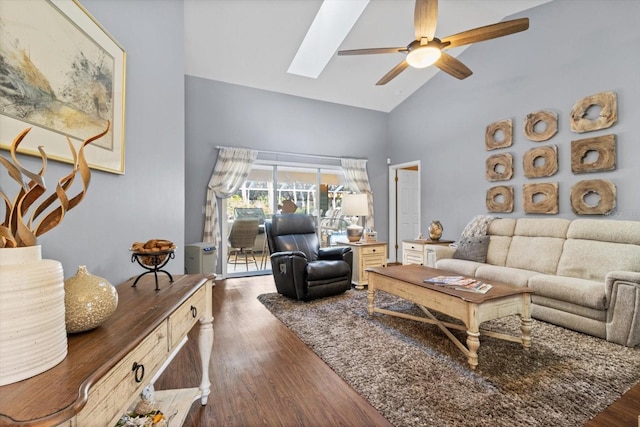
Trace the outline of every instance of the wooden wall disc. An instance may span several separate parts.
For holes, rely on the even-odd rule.
[[[503,181],[511,179],[513,175],[513,156],[509,153],[502,153],[500,154],[495,154],[487,158],[486,163],[486,179],[489,181]]]
[[[572,186],[570,198],[572,209],[577,215],[606,215],[613,211],[616,205],[616,187],[610,180],[583,180]],[[594,205],[587,203],[586,199],[589,195],[595,193],[599,198],[598,204]]]
[[[485,147],[487,151],[493,150],[495,149],[508,147],[512,145],[513,129],[511,118],[499,121],[495,122],[487,126],[485,133]],[[496,140],[497,134],[501,134],[504,136],[504,140]]]
[[[486,207],[489,212],[509,213],[513,212],[514,196],[514,191],[512,186],[495,186],[487,189],[486,200]]]
[[[616,166],[616,138],[614,134],[571,141],[571,166],[573,174],[590,172],[615,170]],[[586,162],[589,152],[595,152],[598,158],[592,162]]]
[[[552,176],[558,171],[558,165],[557,146],[551,146],[537,147],[527,151],[524,155],[523,164],[524,173],[527,178],[534,178]],[[541,158],[541,165],[536,165],[538,158]]]
[[[545,111],[539,111],[537,112],[528,114],[525,120],[524,129],[524,134],[529,140],[539,142],[548,140],[556,134],[558,130],[558,117],[556,113]],[[540,132],[536,132],[535,127],[540,122],[545,123],[545,128]]]
[[[558,183],[535,183],[533,184],[523,184],[523,203],[525,213],[552,214],[558,213]],[[541,200],[535,200],[539,198]]]
[[[604,92],[586,97],[576,102],[571,111],[570,118],[570,124],[572,132],[581,133],[608,128],[614,124],[617,120],[617,99],[616,92]],[[586,117],[590,108],[596,106],[600,108],[600,114],[594,119],[590,119]]]

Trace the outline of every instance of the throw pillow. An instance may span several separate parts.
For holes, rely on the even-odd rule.
[[[475,236],[462,238],[461,239],[452,258],[461,259],[483,263],[486,262],[486,258],[489,244],[490,236]]]

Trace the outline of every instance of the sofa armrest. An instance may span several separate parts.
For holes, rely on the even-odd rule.
[[[432,245],[428,244],[424,246],[426,249],[431,250],[435,252],[435,262],[441,259],[453,258],[456,248],[454,247],[443,245]]]
[[[605,278],[605,293],[608,304],[606,331],[606,340],[630,347],[640,344],[640,272],[614,271],[607,274]]]

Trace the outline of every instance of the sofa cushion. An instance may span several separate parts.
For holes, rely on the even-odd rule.
[[[576,239],[568,239],[565,243],[558,267],[557,274],[564,276],[568,276],[604,282],[605,275],[611,271],[631,271],[640,272],[640,246],[631,244],[616,243],[592,240]]]
[[[487,234],[497,236],[506,236],[511,237],[513,236],[516,224],[516,219],[512,218],[498,218],[490,223],[487,230]]]
[[[567,238],[576,239],[582,239],[640,245],[640,221],[607,220],[585,219],[575,219],[571,224],[567,232]]]
[[[514,235],[536,237],[552,237],[565,239],[567,236],[567,231],[571,222],[570,220],[561,218],[521,218],[517,220],[514,232]]]
[[[549,298],[599,310],[604,310],[607,308],[604,281],[594,281],[577,278],[552,275],[537,275],[530,278],[528,286],[535,291],[535,295]]]
[[[546,274],[555,274],[557,269],[563,246],[565,240],[561,238],[549,237],[533,237],[517,235],[513,237],[509,249],[505,265],[509,267],[534,271]]]
[[[495,281],[526,288],[529,278],[539,273],[529,270],[506,267],[502,267],[485,264],[481,264],[476,270],[475,275],[478,278],[488,282]]]
[[[511,236],[491,235],[489,244],[487,252],[486,263],[499,266],[505,266],[507,257],[512,238]]]
[[[487,253],[490,236],[474,236],[472,237],[462,237],[458,244],[455,252],[453,256],[454,259],[462,259],[482,263],[486,262]]]

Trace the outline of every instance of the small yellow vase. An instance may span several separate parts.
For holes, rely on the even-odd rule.
[[[118,303],[118,294],[116,288],[104,278],[87,273],[86,266],[79,266],[77,273],[65,281],[65,320],[67,333],[75,333],[87,331],[96,328],[109,318],[116,310]]]

